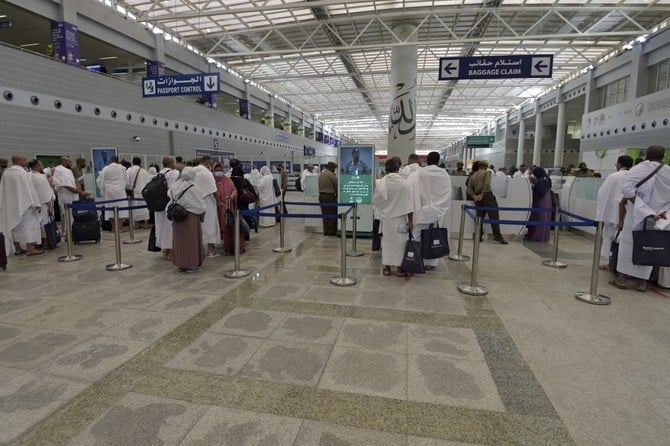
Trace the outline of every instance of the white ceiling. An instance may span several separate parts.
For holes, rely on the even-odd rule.
[[[670,17],[670,0],[558,0],[554,1],[534,0],[382,0],[378,1],[338,0],[117,0],[117,4],[125,8],[140,21],[158,27],[268,89],[295,106],[358,141],[375,144],[378,149],[386,149],[390,99],[391,52],[394,47],[416,45],[418,50],[416,151],[440,150],[478,129],[589,65],[596,65],[601,58],[640,36],[652,33]],[[504,55],[509,54],[554,54],[553,78],[534,79],[439,81],[439,57]],[[392,31],[402,22],[416,26],[414,43]]]

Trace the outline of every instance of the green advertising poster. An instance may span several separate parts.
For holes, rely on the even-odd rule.
[[[340,147],[339,162],[339,189],[338,202],[354,203],[370,205],[372,201],[374,174],[374,146],[344,146]]]

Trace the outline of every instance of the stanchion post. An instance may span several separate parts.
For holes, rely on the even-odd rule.
[[[599,271],[600,252],[601,250],[602,240],[603,222],[598,220],[594,246],[594,251],[592,265],[590,289],[590,292],[578,292],[574,295],[577,299],[587,303],[598,305],[608,305],[612,302],[609,297],[597,294],[597,287]]]
[[[456,289],[465,294],[475,296],[482,296],[488,294],[488,287],[478,285],[478,264],[482,221],[482,217],[477,216],[475,223],[475,238],[473,246],[473,251],[471,273],[471,282],[469,285],[465,284],[459,285]]]
[[[462,248],[464,236],[465,224],[466,208],[466,204],[461,204],[461,214],[459,234],[457,254],[448,256],[450,260],[458,261],[458,262],[470,260],[470,257],[466,255],[462,255]]]
[[[141,240],[135,240],[134,235],[134,222],[132,204],[132,200],[133,198],[129,196],[128,198],[129,216],[129,231],[130,239],[128,240],[124,240],[123,243],[126,244],[135,244],[140,243],[143,241]]]
[[[352,246],[351,250],[345,254],[348,256],[355,257],[359,257],[365,254],[361,251],[357,251],[357,219],[358,221],[357,210],[358,205],[355,201],[353,204],[353,212],[352,219],[353,217],[352,230]]]
[[[127,269],[132,267],[132,264],[126,264],[122,263],[121,254],[121,246],[119,220],[119,215],[118,206],[115,205],[113,209],[114,220],[115,224],[115,241],[116,263],[106,265],[106,269],[109,271],[119,271]]]
[[[346,231],[347,227],[346,218],[347,212],[340,213],[341,225],[341,246],[340,255],[341,259],[340,277],[336,276],[331,278],[330,282],[334,285],[343,287],[355,285],[358,282],[354,279],[346,277]]]
[[[67,255],[65,256],[58,257],[58,262],[69,262],[81,260],[84,257],[81,255],[77,255],[73,254],[73,249],[72,245],[73,241],[72,238],[71,223],[70,218],[71,214],[70,210],[72,205],[66,204],[64,206],[64,223],[67,241]]]
[[[553,256],[551,260],[547,259],[543,260],[542,263],[543,265],[555,268],[566,268],[567,264],[557,260],[558,255],[559,237],[559,226],[555,224],[554,228],[553,247]],[[560,207],[555,208],[555,213],[554,222],[558,223],[560,219]]]
[[[292,251],[292,247],[285,247],[285,234],[284,221],[284,217],[280,217],[279,221],[280,243],[279,247],[273,249],[273,252],[288,252]],[[284,201],[282,197],[281,206],[283,210],[284,207]]]
[[[240,269],[240,216],[239,209],[235,209],[234,212],[235,221],[234,226],[234,239],[235,269],[231,271],[226,271],[224,274],[225,277],[230,278],[239,278],[244,277],[250,274],[250,271]]]

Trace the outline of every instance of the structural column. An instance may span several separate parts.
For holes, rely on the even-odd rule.
[[[541,151],[542,129],[543,122],[542,118],[542,114],[540,110],[539,101],[536,101],[535,106],[535,113],[536,111],[535,120],[535,132],[532,164],[540,167]]]
[[[165,45],[164,36],[161,34],[154,34],[154,55],[153,60],[148,60],[146,67],[146,73],[148,77],[165,76],[165,64],[164,62],[165,58],[164,53]]]
[[[553,166],[558,167],[562,166],[564,149],[566,126],[566,106],[563,97],[561,88],[557,89],[558,106],[558,110],[555,145],[554,160]]]
[[[79,45],[78,34],[76,0],[62,0],[59,17],[61,21],[51,21],[51,28],[52,57],[53,57],[67,64],[78,66],[80,62],[79,53]]]
[[[392,47],[391,86],[392,94],[389,117],[388,150],[388,157],[399,156],[403,161],[407,159],[408,155],[415,152],[416,120],[417,50],[417,45]],[[402,40],[410,42],[418,41],[415,25],[403,24],[394,28],[393,32]]]
[[[516,167],[519,168],[524,162],[525,140],[525,121],[523,117],[523,113],[521,109],[519,111],[519,122],[518,139],[517,148]]]

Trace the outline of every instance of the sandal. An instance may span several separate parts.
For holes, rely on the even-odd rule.
[[[611,285],[619,289],[627,289],[626,283],[622,284],[616,280],[612,280],[612,281],[607,282]]]
[[[423,268],[427,271],[431,271],[436,269],[436,267],[434,266],[426,266]]]
[[[642,292],[647,292],[649,288],[647,281],[645,281],[642,283],[638,282],[637,291]]]
[[[14,254],[15,255],[22,255],[26,253],[28,251],[24,249],[19,249],[21,250],[16,250]]]
[[[45,251],[41,250],[37,250],[27,253],[27,257],[28,256],[40,255],[45,253]]]
[[[398,268],[396,272],[396,276],[399,277],[405,277],[409,275],[409,274],[405,272],[400,268]]]
[[[382,273],[385,276],[390,276],[391,274],[391,270],[390,266],[384,266]]]
[[[599,270],[606,271],[610,271],[609,265],[605,264],[599,266]]]

